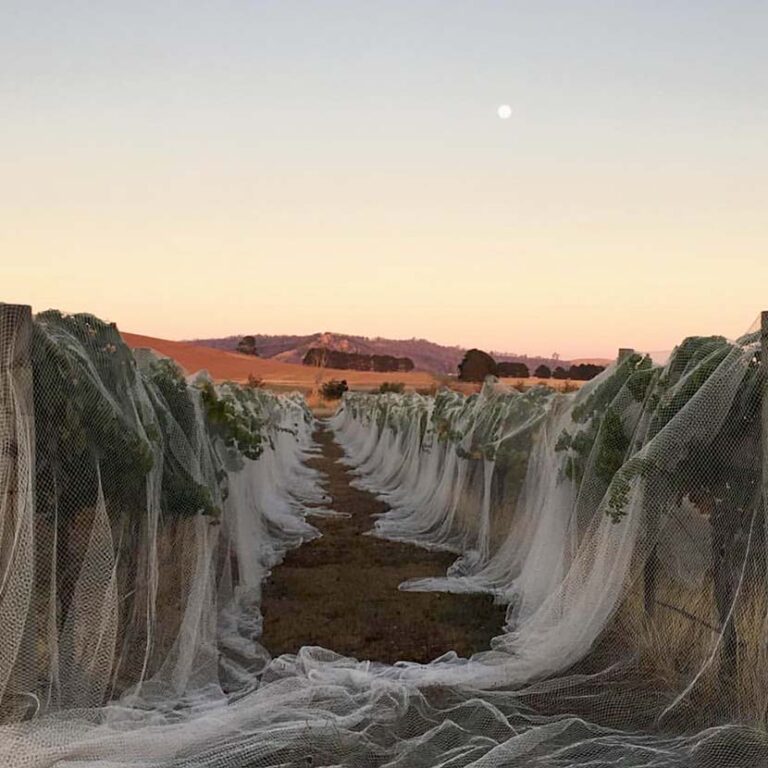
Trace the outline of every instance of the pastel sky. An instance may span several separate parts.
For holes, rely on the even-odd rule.
[[[768,301],[768,2],[531,0],[527,2],[218,0],[4,1],[0,4],[0,300],[95,313],[130,331],[173,338],[254,332],[302,333],[324,330],[433,340],[500,350],[580,356],[613,354],[618,346],[665,350],[690,333],[741,334]],[[496,115],[500,103],[512,106],[509,120]]]

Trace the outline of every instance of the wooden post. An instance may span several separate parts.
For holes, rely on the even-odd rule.
[[[33,677],[40,671],[26,663],[17,664],[20,655],[34,647],[32,633],[34,565],[34,425],[31,353],[32,333],[32,319],[31,306],[0,304],[0,570],[6,577],[0,594],[0,624],[3,634],[3,646],[0,652],[0,705],[13,710],[19,706],[17,690],[34,690]]]
[[[761,312],[761,389],[762,419],[761,442],[763,505],[764,515],[768,516],[768,309]]]
[[[21,451],[31,447],[28,438],[25,446],[19,444],[26,437],[18,420],[19,413],[25,413],[32,422],[32,375],[31,358],[32,318],[31,307],[24,305],[0,304],[0,477],[9,479],[8,492],[14,496],[16,492],[16,461]]]
[[[739,571],[744,565],[728,555],[732,552],[732,544],[736,537],[744,534],[743,527],[747,521],[742,518],[743,510],[739,509],[732,503],[709,516],[714,531],[720,531],[719,540],[713,538],[713,545],[714,577],[714,594],[720,620],[722,636],[721,641],[719,674],[725,689],[737,678],[739,638],[733,603],[737,596],[736,587]],[[760,338],[760,364],[758,372],[758,385],[760,389],[761,416],[758,455],[761,491],[762,513],[758,525],[763,526],[768,496],[766,489],[768,485],[768,464],[766,460],[768,449],[768,311],[763,311],[761,315]],[[751,548],[747,547],[745,557],[751,557]],[[755,526],[754,518],[751,525]]]
[[[656,602],[656,587],[659,565],[656,541],[648,554],[643,569],[643,583],[644,607],[647,619],[652,620],[654,615]],[[649,537],[654,540],[658,534],[659,516],[659,510],[653,505],[646,522]],[[619,366],[623,361],[635,353],[635,348],[618,348],[616,362]]]
[[[31,306],[0,303],[0,367],[4,372],[12,368],[29,368],[31,364],[30,359],[31,347],[32,315]]]
[[[635,353],[635,350],[632,348],[619,348],[617,355],[617,364],[619,364],[625,359]]]

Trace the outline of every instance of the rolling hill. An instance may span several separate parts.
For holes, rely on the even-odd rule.
[[[148,348],[173,359],[190,375],[202,370],[207,370],[215,381],[229,380],[243,383],[252,375],[271,387],[308,391],[314,388],[318,382],[333,379],[345,379],[352,389],[376,389],[383,381],[399,381],[414,389],[429,389],[436,384],[435,378],[427,372],[417,371],[406,373],[396,372],[390,373],[346,370],[320,369],[284,361],[278,358],[261,358],[212,347],[121,332],[124,341],[132,348]]]
[[[467,349],[457,346],[448,346],[417,338],[401,340],[368,337],[336,333],[325,332],[306,335],[272,335],[254,334],[255,345],[260,357],[289,363],[300,364],[308,350],[313,347],[326,347],[335,350],[365,354],[381,354],[411,358],[417,370],[443,374],[454,374]],[[529,356],[495,351],[491,353],[497,361],[525,363],[532,372],[541,363],[553,368],[559,365],[567,365],[571,362],[542,356]],[[241,335],[191,340],[191,344],[208,347],[231,352],[235,350]]]

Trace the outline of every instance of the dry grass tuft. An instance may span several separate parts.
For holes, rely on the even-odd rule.
[[[682,720],[685,726],[704,727],[721,718],[759,725],[765,722],[768,699],[765,682],[768,672],[768,650],[766,646],[766,616],[768,601],[764,590],[750,590],[743,595],[736,610],[736,627],[739,640],[736,678],[724,680],[721,671],[720,623],[714,600],[712,578],[708,575],[700,587],[689,587],[665,578],[659,580],[653,614],[647,616],[644,605],[642,583],[637,583],[620,608],[612,633],[632,652],[637,654],[636,676],[645,685],[666,693],[670,703],[696,679],[695,685],[669,716],[672,721]]]

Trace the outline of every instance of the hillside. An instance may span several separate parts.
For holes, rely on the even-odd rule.
[[[570,365],[576,365],[587,364],[603,366],[608,366],[615,362],[615,359],[594,357],[595,358],[579,358],[568,361]]]
[[[274,359],[299,365],[309,348],[321,346],[340,351],[372,355],[380,354],[411,358],[417,370],[443,374],[455,374],[466,348],[442,345],[423,339],[412,339],[398,340],[382,338],[369,338],[361,336],[326,332],[307,335],[272,335],[254,334],[257,351],[262,358]],[[500,362],[523,362],[532,370],[542,364],[553,368],[559,365],[568,365],[570,361],[556,360],[550,357],[530,356],[511,353],[493,352],[493,356]],[[196,339],[189,343],[232,352],[242,336],[229,336],[216,338]]]

